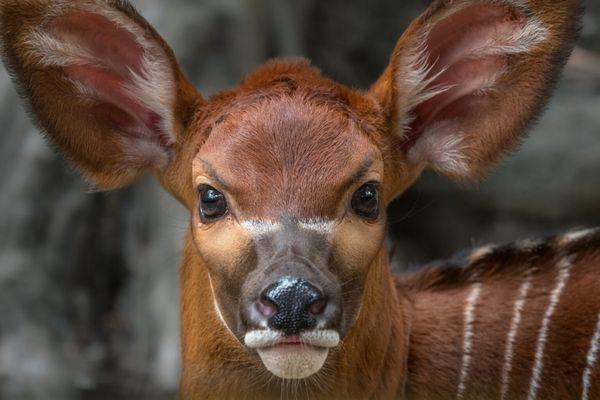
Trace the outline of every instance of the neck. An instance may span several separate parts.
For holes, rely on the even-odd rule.
[[[390,272],[386,250],[382,249],[369,271],[365,286],[364,299],[356,323],[338,348],[331,352],[323,370],[310,379],[298,383],[281,381],[267,372],[256,354],[250,352],[234,338],[218,317],[214,307],[208,273],[197,253],[191,239],[187,238],[181,275],[182,370],[180,392],[180,399],[236,399],[249,397],[263,399],[295,398],[295,393],[302,394],[309,393],[311,398],[322,399],[340,398],[353,399],[375,398],[380,399],[394,399],[403,391],[406,372],[406,359],[408,340],[407,321],[402,304],[407,302],[398,297],[394,281]]]

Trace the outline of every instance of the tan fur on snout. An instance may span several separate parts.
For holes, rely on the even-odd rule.
[[[192,229],[195,247],[204,264],[211,267],[207,272],[212,302],[219,319],[225,326],[229,333],[233,333],[236,322],[235,312],[237,311],[238,303],[236,299],[231,296],[227,296],[222,287],[227,286],[240,288],[246,275],[245,271],[252,267],[252,238],[234,219],[218,226],[204,227],[197,224]],[[203,245],[198,246],[199,242]]]

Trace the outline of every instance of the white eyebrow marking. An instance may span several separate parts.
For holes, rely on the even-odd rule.
[[[251,236],[258,237],[275,232],[283,228],[283,224],[277,221],[263,220],[246,220],[239,223]],[[314,231],[326,235],[330,234],[336,221],[326,219],[316,218],[312,219],[301,219],[296,222],[297,226],[302,229]]]
[[[247,220],[240,223],[240,224],[250,235],[255,236],[262,236],[269,233],[275,232],[281,229],[282,225],[278,222],[274,221],[262,220]]]
[[[598,359],[598,352],[600,349],[600,313],[598,319],[594,333],[590,343],[590,347],[586,359],[587,363],[583,374],[582,381],[582,385],[583,387],[581,400],[589,400],[589,392],[591,385],[590,379],[594,367]]]
[[[531,277],[528,277],[520,286],[517,299],[514,304],[512,320],[507,338],[501,382],[501,394],[500,399],[504,400],[507,394],[510,380],[510,373],[512,369],[512,363],[514,352],[515,341],[522,315],[522,311],[525,303],[528,292],[531,286]]]
[[[307,219],[298,221],[298,226],[303,229],[316,231],[320,233],[326,234],[330,234],[336,221],[324,219]]]
[[[462,364],[459,379],[458,389],[456,397],[459,399],[463,397],[466,381],[468,377],[472,353],[473,325],[475,317],[474,312],[481,293],[481,283],[474,283],[467,298],[464,313],[464,328],[463,343],[462,347],[463,351],[462,360]]]
[[[528,397],[528,400],[532,400],[536,399],[537,392],[540,382],[543,369],[543,359],[549,326],[562,292],[568,280],[574,256],[568,256],[561,259],[558,265],[559,271],[556,280],[556,284],[551,294],[549,304],[545,312],[542,324],[538,337],[536,349],[535,359]]]

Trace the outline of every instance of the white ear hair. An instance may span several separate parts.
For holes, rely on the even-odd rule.
[[[407,157],[409,161],[417,164],[423,162],[434,167],[438,172],[461,176],[468,174],[468,164],[465,156],[468,144],[463,135],[452,131],[452,127],[448,126],[449,124],[442,122],[433,126],[425,131],[422,136],[408,152]]]
[[[445,19],[474,4],[472,0],[463,0],[428,22],[420,34],[420,39],[415,42],[415,47],[407,49],[403,59],[396,71],[395,81],[400,85],[400,91],[404,94],[397,105],[397,112],[404,122],[397,134],[404,137],[406,127],[411,121],[410,111],[426,101],[447,91],[451,86],[435,84],[436,80],[445,72],[448,66],[438,64],[438,60],[430,60],[427,45],[428,38],[435,25]],[[478,47],[467,49],[466,57],[482,57],[491,55],[516,54],[528,51],[533,47],[542,42],[548,37],[548,31],[538,18],[531,16],[520,29],[495,37],[493,41],[482,42]],[[521,11],[528,12],[528,0],[483,0],[479,3],[484,3],[512,6]]]
[[[143,28],[124,14],[101,2],[85,2],[77,5],[78,11],[101,16],[132,35],[142,51],[140,71],[128,68],[129,77],[122,86],[124,94],[160,117],[158,124],[162,135],[162,144],[170,145],[175,142],[173,109],[175,105],[176,86],[174,73],[168,57],[161,45],[151,38]],[[84,66],[110,68],[110,61],[103,59],[85,44],[78,41],[76,37],[59,38],[43,24],[29,35],[27,43],[33,53],[38,56],[41,65],[53,67]],[[146,140],[123,139],[123,151],[130,155],[131,161],[148,164],[154,162],[156,166],[165,167],[169,156],[156,138],[141,137]],[[46,17],[48,21],[61,17],[68,11],[73,13],[73,7],[69,2],[59,1]],[[97,93],[90,87],[79,81],[71,80],[83,101],[94,99]]]
[[[494,113],[498,113],[497,104],[511,97],[501,89],[513,84],[502,80],[511,70],[510,56],[523,56],[544,46],[551,36],[549,30],[531,10],[532,3],[525,0],[457,0],[449,3],[441,0],[432,5],[432,11],[416,22],[410,35],[401,39],[392,59],[392,81],[394,96],[394,112],[397,123],[394,133],[406,142],[404,148],[408,162],[431,167],[442,173],[461,178],[473,175],[473,164],[486,162],[486,157],[491,158],[481,144],[487,135],[491,138],[514,135],[515,125],[506,131],[514,133],[496,132],[504,122],[485,124],[481,123]],[[465,123],[477,119],[477,123]]]

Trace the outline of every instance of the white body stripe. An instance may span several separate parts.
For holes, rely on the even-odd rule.
[[[591,385],[591,377],[595,366],[598,359],[598,353],[600,349],[600,314],[599,314],[595,330],[593,336],[591,340],[589,349],[587,354],[586,363],[586,367],[583,374],[582,381],[582,393],[581,400],[589,400],[589,393]]]
[[[514,348],[516,337],[521,320],[522,312],[526,299],[528,293],[531,286],[531,278],[529,276],[520,286],[517,299],[514,305],[513,314],[507,338],[504,357],[504,363],[502,371],[501,384],[501,394],[500,399],[505,400],[506,398],[510,380],[510,375],[512,368],[512,363],[514,352]]]
[[[462,359],[462,364],[459,379],[457,395],[457,399],[459,399],[463,396],[469,372],[471,360],[473,331],[473,324],[475,317],[475,309],[481,293],[481,283],[475,283],[472,287],[466,301],[464,312],[464,325],[463,344],[462,348],[463,352]]]
[[[528,400],[532,400],[536,399],[537,393],[539,386],[543,369],[543,360],[548,332],[551,320],[562,293],[569,277],[572,264],[573,256],[569,256],[562,259],[559,263],[559,269],[555,286],[551,294],[549,304],[545,312],[540,331],[538,336],[533,370],[529,389]]]

